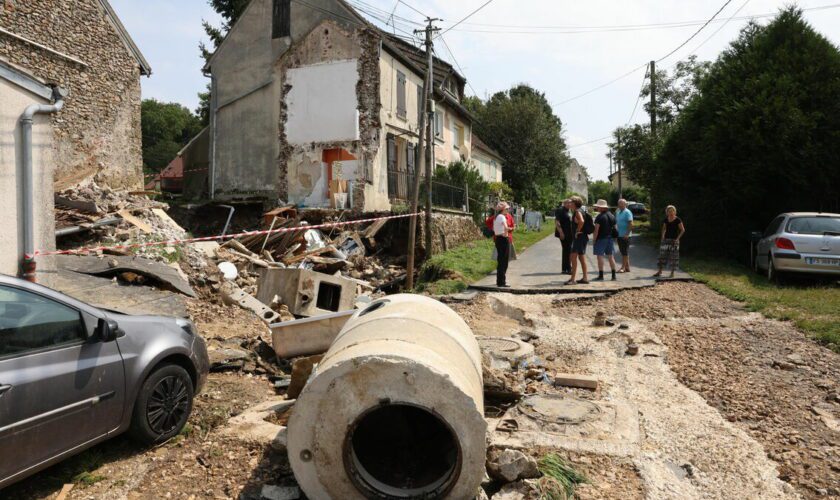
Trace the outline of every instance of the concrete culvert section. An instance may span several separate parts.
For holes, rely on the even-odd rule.
[[[395,295],[375,302],[348,320],[297,400],[289,425],[288,452],[293,471],[302,489],[312,499],[425,499],[432,498],[473,499],[484,475],[486,425],[483,415],[483,388],[479,347],[470,329],[456,313],[438,301],[417,295]]]

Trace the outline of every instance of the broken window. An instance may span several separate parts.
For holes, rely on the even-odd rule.
[[[273,0],[272,21],[272,39],[290,36],[290,23],[291,19],[290,4],[290,0]]]
[[[397,70],[397,116],[404,119],[406,118],[406,76],[401,72]]]

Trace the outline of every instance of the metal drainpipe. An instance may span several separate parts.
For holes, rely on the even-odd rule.
[[[21,263],[22,269],[22,278],[32,282],[36,281],[35,243],[34,230],[34,187],[32,157],[32,125],[35,114],[45,114],[56,113],[63,108],[66,92],[58,87],[53,87],[53,94],[54,104],[49,105],[35,104],[28,106],[24,111],[20,118],[22,142],[23,182],[24,251]]]

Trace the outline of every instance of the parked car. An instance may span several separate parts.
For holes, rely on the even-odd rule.
[[[840,214],[828,213],[814,213],[799,212],[781,214],[772,221],[763,233],[753,232],[754,248],[753,266],[757,273],[765,273],[770,280],[778,281],[782,273],[797,273],[840,278]]]
[[[93,307],[49,288],[0,274],[0,451],[0,489],[8,485],[107,439],[127,431],[143,443],[161,442],[179,433],[191,413],[194,395],[202,388],[208,372],[209,362],[205,343],[189,320],[154,316],[132,316]]]
[[[645,215],[649,212],[646,207],[643,203],[633,202],[628,202],[627,208],[636,217]]]

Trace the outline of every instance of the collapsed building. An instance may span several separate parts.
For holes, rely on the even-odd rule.
[[[214,200],[260,199],[280,200],[302,207],[350,208],[364,212],[390,210],[394,204],[406,204],[418,159],[418,122],[421,115],[425,52],[373,26],[343,0],[314,0],[310,2],[291,2],[287,0],[252,0],[204,68],[211,78],[211,102],[209,136],[209,161],[206,169],[185,166],[185,193],[198,198],[203,190]],[[434,76],[435,116],[435,163],[445,165],[452,161],[469,161],[471,154],[471,116],[461,103],[466,79],[444,61],[436,60]]]

